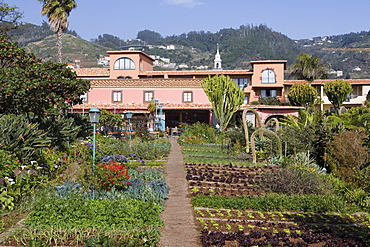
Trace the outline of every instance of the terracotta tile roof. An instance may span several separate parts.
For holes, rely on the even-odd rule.
[[[73,71],[75,71],[77,75],[77,76],[81,77],[82,76],[108,76],[108,78],[110,74],[109,69],[110,68],[74,68]]]
[[[278,85],[270,83],[266,83],[266,84],[253,85],[252,83],[251,87],[254,88],[281,88],[285,85]]]
[[[346,81],[347,81],[351,84],[370,84],[370,79],[342,79]],[[285,80],[284,83],[284,85],[293,85],[299,83],[309,83],[308,81],[302,80]],[[311,85],[321,85],[325,84],[325,83],[330,81],[334,81],[336,79],[319,79],[321,80],[316,80],[311,83]]]
[[[108,80],[102,79],[97,80],[91,80],[91,84],[93,88],[110,88],[108,87],[133,88],[185,88],[183,87],[192,88],[201,88],[201,83],[202,79],[106,79]]]
[[[142,72],[141,71],[140,76],[149,76],[162,75],[166,75],[171,76],[171,75],[175,76],[186,75],[211,75],[226,74],[226,75],[230,74],[234,75],[253,74],[253,72],[249,70],[194,70],[192,71],[148,71]]]
[[[146,109],[148,108],[148,104],[140,103],[86,103],[83,105],[75,105],[74,104],[73,109],[82,109],[84,108],[85,110],[93,107],[97,107],[100,109],[112,109],[116,108],[116,113],[120,113],[127,110],[134,111],[138,113],[148,113],[150,112]],[[212,107],[211,103],[164,103],[163,106],[163,110],[189,109],[207,110],[211,110],[213,108]]]
[[[286,109],[295,110],[302,109],[305,107],[295,106],[291,106],[275,105],[245,105],[239,110],[244,110],[245,108],[262,109]]]

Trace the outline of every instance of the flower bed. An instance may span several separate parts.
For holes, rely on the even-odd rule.
[[[37,194],[32,206],[32,212],[26,218],[24,227],[14,230],[0,245],[5,246],[50,246],[55,246],[59,245],[72,246],[154,246],[158,243],[160,236],[158,229],[163,223],[159,216],[163,208],[164,201],[168,198],[168,187],[164,181],[164,173],[162,169],[150,167],[128,168],[112,159],[97,165],[94,175],[100,178],[92,190],[84,190],[83,185],[69,181],[63,184]]]

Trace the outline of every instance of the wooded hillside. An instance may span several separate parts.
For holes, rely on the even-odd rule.
[[[301,40],[293,40],[286,36],[269,28],[265,25],[243,25],[236,29],[222,29],[215,33],[200,31],[193,31],[176,35],[164,37],[155,31],[147,30],[139,31],[136,40],[123,40],[116,36],[109,34],[103,34],[90,41],[81,40],[75,31],[67,31],[71,39],[66,46],[66,62],[72,62],[72,59],[80,59],[83,67],[97,66],[96,59],[101,55],[105,55],[106,50],[116,50],[135,45],[142,47],[143,51],[150,55],[155,55],[170,59],[171,63],[186,64],[190,67],[202,65],[212,67],[217,45],[219,43],[223,69],[250,69],[249,61],[282,59],[287,60],[289,64],[295,62],[299,54],[306,53],[319,56],[323,61],[331,64],[333,71],[343,71],[343,78],[369,78],[370,68],[370,52],[365,50],[335,50],[339,48],[370,48],[370,31],[333,36],[323,37]],[[11,32],[12,38],[22,46],[35,53],[36,56],[52,60],[56,50],[55,44],[51,41],[53,34],[49,29],[49,25],[45,22],[40,26],[29,24]],[[169,45],[173,45],[177,48],[172,50],[163,48]],[[85,55],[80,57],[77,53]]]

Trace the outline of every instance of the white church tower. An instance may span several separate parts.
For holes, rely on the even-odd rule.
[[[215,56],[214,63],[214,70],[222,70],[222,62],[221,57],[219,51],[219,44],[217,44],[217,52]]]

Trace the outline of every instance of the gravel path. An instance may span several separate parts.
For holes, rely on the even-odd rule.
[[[193,213],[188,195],[188,188],[181,150],[176,138],[170,137],[171,145],[171,151],[165,168],[166,178],[166,183],[170,188],[169,197],[164,206],[164,210],[161,214],[161,218],[164,222],[164,226],[161,230],[161,234],[160,245],[163,247],[195,247],[200,246],[199,239],[199,235],[195,229]]]

